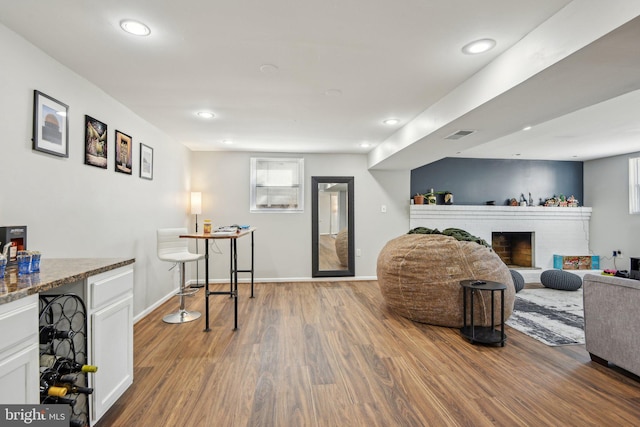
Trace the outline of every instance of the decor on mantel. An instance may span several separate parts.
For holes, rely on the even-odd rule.
[[[431,205],[436,205],[437,203],[436,193],[435,193],[433,188],[432,188],[429,193],[425,194],[425,196],[426,204]]]
[[[558,196],[554,195],[553,197],[547,199],[544,203],[545,207],[579,207],[579,202],[573,195],[567,198],[562,194]]]
[[[413,196],[413,203],[416,204],[441,205],[453,205],[453,195],[451,191],[435,191],[432,187],[428,192],[423,194],[419,193]]]

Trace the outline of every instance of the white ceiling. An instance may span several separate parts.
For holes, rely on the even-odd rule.
[[[238,0],[225,2],[217,0],[82,0],[0,0],[0,22],[20,35],[192,150],[316,153],[363,153],[373,149],[359,146],[365,141],[376,147],[370,154],[370,166],[384,168],[413,168],[446,156],[580,160],[640,151],[640,91],[640,21],[636,19],[610,34],[616,27],[640,13],[622,0],[397,0]],[[425,129],[424,117],[459,94],[482,87],[475,82],[526,47],[528,40],[544,40],[543,29],[580,16],[578,11],[589,8],[597,15],[599,10],[618,9],[615,19],[606,19],[610,11],[593,17],[599,24],[584,22],[585,33],[606,35],[593,40],[574,33],[546,40],[547,45],[527,54],[527,61],[549,62],[543,69],[503,90],[485,88],[487,100],[440,121],[430,118],[433,129]],[[473,56],[461,54],[462,45],[485,36],[498,41],[492,52]],[[134,37],[123,32],[118,24],[125,17],[142,21],[152,29],[149,37]],[[453,144],[443,138],[456,130],[474,128],[477,132]],[[551,44],[564,54],[547,61],[544,52],[552,52]],[[195,115],[199,111],[212,111],[216,118],[206,121]],[[400,119],[398,126],[383,125],[386,118]],[[532,130],[520,133],[521,123],[535,124]],[[276,65],[276,71],[261,72],[261,65]]]

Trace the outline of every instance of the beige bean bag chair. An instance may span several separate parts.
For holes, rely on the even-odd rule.
[[[380,252],[377,262],[377,277],[381,292],[389,308],[393,311],[405,317],[418,322],[450,327],[463,327],[463,289],[460,285],[460,280],[473,279],[499,282],[507,285],[504,295],[505,301],[505,320],[512,314],[515,297],[515,290],[509,269],[499,257],[489,248],[474,242],[458,241],[453,237],[442,235],[406,234],[389,241]],[[474,309],[476,326],[491,326],[491,292],[476,292]],[[492,324],[498,325],[500,321],[500,292],[495,292],[495,316]],[[469,312],[466,319],[470,322]]]
[[[335,247],[338,259],[343,266],[348,267],[348,228],[343,228],[336,236],[335,243]]]

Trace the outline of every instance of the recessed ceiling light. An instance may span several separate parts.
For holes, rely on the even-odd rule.
[[[395,125],[399,123],[399,120],[394,118],[390,119],[387,119],[383,121],[384,124],[389,125]]]
[[[260,71],[264,73],[272,73],[277,71],[278,69],[279,68],[275,65],[271,64],[264,64],[260,66]]]
[[[232,140],[224,139],[226,140],[222,140],[222,143],[226,145],[230,145],[234,143],[233,142]]]
[[[325,91],[325,95],[330,96],[338,96],[342,95],[342,91],[338,89],[329,89]]]
[[[360,144],[360,147],[365,148],[366,148],[370,147],[370,143],[364,142]]]
[[[198,112],[197,115],[202,118],[209,119],[213,118],[215,116],[213,113],[204,111],[200,111],[202,112]]]
[[[462,52],[466,54],[477,54],[485,52],[491,49],[496,45],[496,41],[492,39],[486,38],[488,39],[482,39],[471,42],[466,45],[462,48]]]
[[[532,126],[526,126],[521,130],[526,131],[531,130],[532,128]]]
[[[121,28],[125,31],[131,34],[139,36],[145,36],[149,35],[151,31],[150,31],[149,27],[142,23],[134,20],[122,20],[120,23]]]

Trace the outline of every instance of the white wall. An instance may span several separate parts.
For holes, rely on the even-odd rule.
[[[191,152],[145,121],[91,83],[51,58],[5,27],[0,25],[0,55],[11,60],[0,67],[0,155],[0,225],[28,225],[28,249],[41,251],[44,258],[95,257],[136,258],[134,300],[134,315],[140,316],[171,294],[178,281],[177,271],[167,272],[169,265],[156,259],[156,228],[179,226],[194,228],[194,218],[189,215],[189,191],[203,191],[203,214],[198,219],[211,218],[214,225],[244,223],[260,227],[256,234],[256,277],[263,280],[303,280],[311,277],[311,176],[355,176],[355,243],[363,255],[356,257],[356,277],[375,278],[377,255],[387,241],[408,231],[408,204],[406,198],[411,172],[383,171],[367,171],[366,155],[305,155],[305,212],[301,214],[249,214],[249,153]],[[34,88],[69,105],[69,158],[60,158],[32,150],[33,92]],[[84,165],[84,119],[85,113],[108,124],[108,169]],[[116,128],[133,137],[133,176],[114,172],[114,133]],[[140,141],[154,148],[154,179],[150,181],[139,178],[139,145]],[[220,244],[224,255],[212,255],[214,278],[223,279],[228,275],[228,245]],[[239,242],[241,260],[247,261],[249,239]],[[381,205],[386,205],[387,213],[381,213]]]
[[[211,219],[214,225],[248,224],[259,228],[255,233],[255,259],[256,277],[260,280],[303,280],[311,277],[311,186],[311,176],[353,176],[355,191],[355,246],[361,250],[362,255],[355,258],[355,272],[357,278],[370,278],[376,276],[376,265],[378,253],[387,241],[408,231],[409,219],[409,205],[406,196],[410,178],[410,171],[368,171],[366,155],[305,154],[305,189],[304,213],[249,213],[250,157],[255,156],[285,157],[294,155],[256,153],[192,152],[191,157],[193,191],[201,191],[203,199],[203,214],[198,220]],[[229,260],[228,243],[218,244],[223,254],[211,255],[210,264],[213,278],[220,279],[228,277],[228,264]],[[248,268],[249,237],[238,240],[240,268]],[[386,205],[387,213],[381,213],[381,205]]]
[[[28,225],[28,249],[40,250],[45,258],[76,257],[135,257],[134,316],[138,314],[170,293],[177,280],[177,274],[167,272],[168,265],[156,259],[155,229],[162,227],[188,225],[189,150],[176,143],[95,86],[51,58],[0,24],[0,54],[3,59],[0,76],[0,225]],[[32,150],[33,92],[34,88],[69,105],[69,158],[60,158]],[[84,117],[85,113],[108,124],[108,169],[84,165]],[[133,137],[133,176],[114,172],[114,133],[116,128]],[[154,148],[154,179],[150,181],[139,178],[139,145],[140,141]]]
[[[601,268],[613,268],[629,270],[630,265],[629,257],[640,257],[640,215],[631,215],[627,212],[629,208],[628,199],[629,190],[628,167],[628,158],[640,156],[640,152],[631,154],[584,162],[584,205],[593,207],[591,221],[590,240],[591,252],[601,256]],[[623,255],[615,260],[615,266],[612,256],[612,250],[621,250]]]

